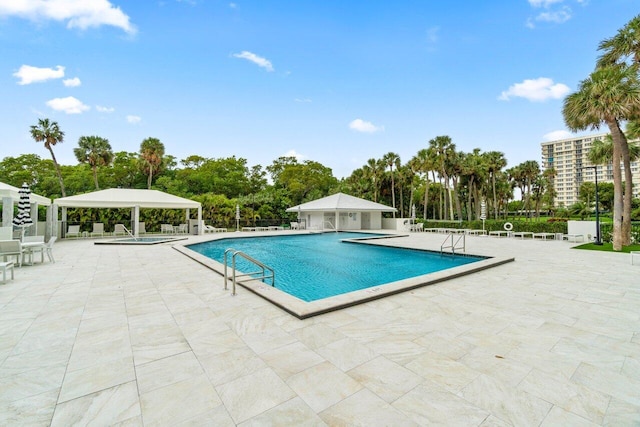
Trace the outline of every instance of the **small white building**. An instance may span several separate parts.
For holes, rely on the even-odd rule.
[[[322,230],[327,229],[336,230],[382,230],[382,212],[395,212],[397,209],[384,205],[341,193],[336,194],[288,208],[287,212],[298,212],[298,221],[304,228]]]

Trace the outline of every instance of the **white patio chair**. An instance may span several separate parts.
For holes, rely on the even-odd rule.
[[[17,240],[5,240],[0,242],[0,258],[1,256],[6,263],[8,257],[15,256],[16,260],[16,264],[21,267],[24,260],[25,255],[25,251],[22,247],[21,241]]]
[[[299,228],[299,223],[297,222],[291,222],[290,224],[291,230],[298,230]]]
[[[214,227],[209,225],[204,225],[204,233],[213,233],[217,231],[218,230]]]
[[[161,224],[161,233],[164,234],[173,234],[173,226],[170,224]]]
[[[76,237],[76,238],[80,237],[81,234],[80,229],[80,225],[69,225],[68,228],[66,235],[67,238],[72,237]]]
[[[49,259],[50,262],[55,263],[55,260],[52,253],[52,249],[53,245],[57,238],[58,237],[52,236],[49,240],[45,245],[44,249],[46,254]]]
[[[184,223],[178,226],[178,231],[176,231],[180,234],[187,234],[188,232],[188,224]]]
[[[118,236],[120,235],[125,236],[127,233],[124,224],[115,224],[113,235],[114,233],[114,236]]]
[[[102,223],[93,223],[93,229],[91,233],[91,237],[93,237],[99,235],[100,237],[104,237],[104,224]]]

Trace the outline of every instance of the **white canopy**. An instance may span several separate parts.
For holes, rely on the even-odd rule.
[[[19,192],[20,188],[9,185],[5,183],[0,182],[0,198],[4,198],[7,197],[11,198],[14,202],[18,202],[20,198]],[[30,203],[36,203],[42,206],[47,206],[51,205],[51,199],[32,193],[30,195]]]
[[[391,212],[396,211],[396,209],[385,205],[341,193],[336,194],[288,208],[286,212],[329,212],[342,211],[365,212]]]
[[[134,235],[138,236],[139,231],[138,226],[140,208],[177,209],[187,209],[187,220],[189,217],[189,209],[196,208],[198,213],[197,218],[197,223],[200,224],[202,219],[202,214],[201,203],[156,190],[138,189],[128,189],[112,188],[79,195],[55,199],[54,204],[63,207],[63,221],[66,221],[66,208],[71,207],[98,208],[132,208],[132,217],[131,221],[134,229]],[[198,234],[202,234],[202,227],[198,227]]]
[[[59,206],[64,207],[126,208],[130,207],[151,208],[178,209],[201,208],[201,203],[176,196],[163,192],[155,190],[139,189],[128,189],[112,188],[79,195],[55,199],[54,203]]]

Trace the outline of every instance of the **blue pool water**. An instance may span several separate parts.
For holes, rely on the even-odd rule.
[[[438,271],[482,260],[480,257],[443,255],[427,251],[384,247],[345,242],[344,239],[367,237],[362,233],[334,232],[302,235],[253,237],[223,239],[191,245],[189,249],[222,263],[225,249],[231,248],[241,251],[269,266],[275,270],[275,287],[308,302]],[[256,266],[247,263],[244,259],[237,257],[237,269],[241,271],[252,272],[257,270]]]

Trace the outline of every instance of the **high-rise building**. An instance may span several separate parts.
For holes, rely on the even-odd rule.
[[[605,165],[594,165],[587,159],[594,140],[604,139],[607,133],[583,136],[541,143],[542,149],[542,164],[543,170],[554,168],[557,172],[553,182],[556,193],[554,205],[567,207],[577,202],[580,187],[583,182],[595,182],[595,173],[597,173],[598,183],[613,182],[613,168],[612,163]],[[634,161],[631,165],[634,198],[640,197],[640,162]],[[623,169],[623,181],[624,179],[624,167]]]

